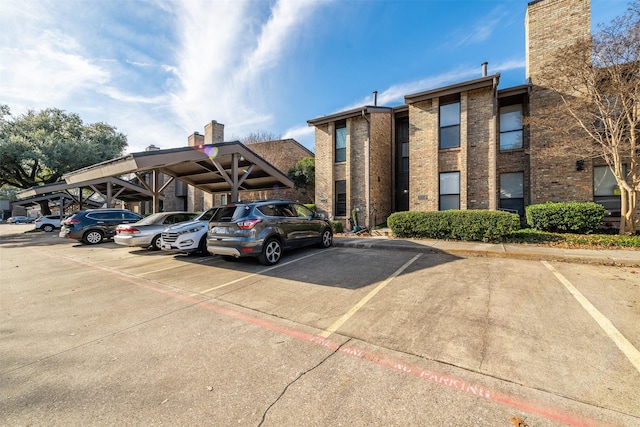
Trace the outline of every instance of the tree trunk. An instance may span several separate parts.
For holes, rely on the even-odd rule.
[[[635,235],[638,224],[638,218],[635,218],[638,192],[634,191],[629,191],[625,188],[621,186],[621,209],[620,228],[619,233],[626,235]]]
[[[49,206],[49,202],[46,200],[39,202],[42,217],[43,216],[52,214]]]

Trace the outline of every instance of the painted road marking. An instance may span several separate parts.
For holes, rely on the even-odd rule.
[[[591,303],[574,285],[546,261],[541,261],[544,266],[556,276],[556,277],[566,288],[613,341],[616,345],[625,355],[636,369],[640,372],[640,353],[615,327],[608,318],[607,318],[594,306]]]
[[[422,254],[417,254],[397,270],[383,282],[377,286],[355,305],[341,317],[324,331],[319,335],[324,338],[327,338],[334,333],[358,311],[370,300],[389,283],[406,269],[410,265],[418,259]]]
[[[201,291],[193,293],[192,296],[203,294],[237,283],[250,278],[281,267],[285,266],[316,255],[327,251],[318,251],[308,255],[300,257],[284,263],[280,263],[271,267],[269,267],[258,272],[243,276],[239,278],[233,280],[211,288]]]

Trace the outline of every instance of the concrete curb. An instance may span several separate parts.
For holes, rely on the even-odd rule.
[[[640,268],[640,251],[620,250],[602,250],[568,249],[539,247],[524,245],[511,245],[465,242],[456,242],[433,240],[402,240],[379,238],[368,238],[334,237],[334,246],[338,247],[381,250],[406,251],[426,253],[444,253],[463,258],[471,257],[506,258],[526,260],[549,261],[624,267]]]

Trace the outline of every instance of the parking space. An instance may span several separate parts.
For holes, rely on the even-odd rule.
[[[639,425],[640,371],[551,271],[542,262],[505,259],[461,258],[444,253],[416,253],[344,248],[308,249],[287,253],[279,264],[267,268],[250,259],[228,262],[216,257],[179,255],[121,247],[111,243],[87,247],[45,232],[0,238],[1,296],[0,388],[4,397],[0,415],[9,424],[43,424],[53,412],[56,424],[168,423],[180,424],[255,425],[337,425],[511,425],[510,417],[526,418],[528,425]],[[554,263],[553,267],[586,296],[635,349],[640,348],[639,272],[632,269]]]

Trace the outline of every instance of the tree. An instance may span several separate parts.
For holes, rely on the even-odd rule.
[[[270,132],[262,131],[257,132],[253,132],[242,138],[240,140],[243,144],[248,145],[256,143],[278,140],[282,139],[281,137]]]
[[[544,134],[548,139],[544,154],[550,156],[573,154],[578,158],[603,159],[615,176],[621,197],[621,234],[634,234],[640,222],[638,207],[640,188],[640,147],[638,139],[640,128],[640,8],[637,3],[630,6],[626,13],[600,29],[593,37],[582,39],[566,47],[561,48],[542,71],[540,81],[545,83],[534,91],[550,91],[555,101],[548,102],[545,107],[532,112],[529,122],[548,132]]]
[[[59,181],[66,173],[122,155],[127,145],[127,137],[108,124],[100,123],[85,125],[77,114],[67,113],[58,109],[47,109],[37,112],[31,110],[21,116],[13,118],[8,107],[4,104],[0,109],[0,188],[6,185],[23,189]],[[47,202],[41,202],[42,214],[50,214],[50,210]]]
[[[303,192],[305,195],[310,192],[315,190],[315,159],[312,157],[305,157],[297,162],[294,167],[289,170],[287,174],[288,176],[294,183],[295,188]]]

